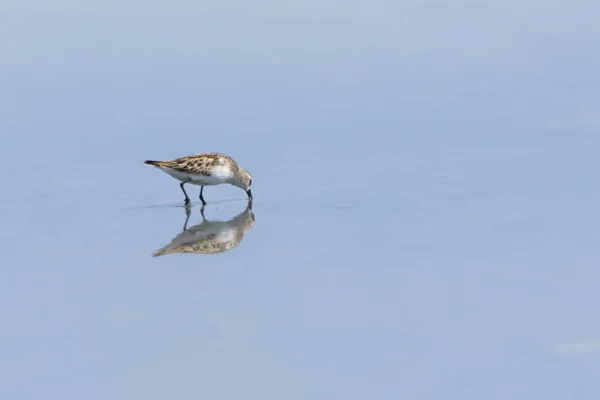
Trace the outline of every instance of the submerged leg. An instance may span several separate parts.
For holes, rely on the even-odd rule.
[[[181,182],[180,185],[181,188],[185,196],[185,204],[189,204],[190,202],[190,200],[184,188],[184,186],[185,182]]]
[[[207,220],[206,219],[204,213],[204,206],[205,205],[201,206],[200,211],[203,221],[203,222]]]
[[[206,205],[206,203],[203,197],[203,187],[205,186],[201,186],[200,194],[199,199],[202,201],[203,205]]]

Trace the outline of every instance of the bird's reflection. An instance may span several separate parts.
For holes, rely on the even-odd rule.
[[[186,219],[183,228],[183,232],[174,237],[170,243],[162,248],[153,253],[153,257],[177,253],[212,254],[220,253],[228,251],[238,246],[246,233],[254,226],[255,221],[255,217],[252,211],[252,202],[249,200],[246,210],[229,221],[211,221],[206,219],[204,215],[204,206],[200,210],[203,221],[199,224],[188,228],[187,226],[191,213],[191,206],[186,206]]]

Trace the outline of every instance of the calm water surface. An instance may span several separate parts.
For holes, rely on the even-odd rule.
[[[101,3],[66,1],[28,6],[11,0],[0,15],[0,148],[2,192],[0,202],[0,399],[153,399],[180,398],[251,399],[597,399],[600,394],[600,320],[596,317],[599,292],[600,189],[598,182],[600,135],[600,32],[596,19],[600,7],[584,2],[402,2],[358,3],[326,1],[198,4],[181,1],[168,5],[110,1]],[[146,159],[167,159],[204,151],[227,152],[254,175],[254,201],[249,208],[243,191],[233,187],[208,187],[203,194],[209,203],[202,211],[196,186],[187,190],[196,201],[186,210],[177,181],[142,162]]]

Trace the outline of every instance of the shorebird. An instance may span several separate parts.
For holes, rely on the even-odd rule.
[[[187,183],[201,186],[199,198],[205,206],[206,203],[203,196],[203,187],[224,184],[230,184],[238,187],[246,191],[249,199],[252,199],[251,187],[252,183],[252,177],[248,171],[238,166],[237,162],[227,155],[219,153],[202,153],[179,158],[169,161],[156,161],[146,160],[144,163],[158,168],[181,182],[180,186],[185,196],[185,204],[189,204],[190,200],[183,186]]]
[[[255,217],[252,211],[252,202],[249,200],[246,210],[229,221],[213,221],[205,219],[202,206],[201,210],[203,222],[188,229],[187,226],[191,212],[191,207],[186,205],[186,220],[183,227],[183,231],[172,239],[170,243],[153,253],[153,257],[177,253],[200,254],[213,254],[225,252],[231,250],[239,245],[245,235],[254,225],[255,221]]]

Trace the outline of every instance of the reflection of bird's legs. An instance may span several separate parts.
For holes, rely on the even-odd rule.
[[[202,202],[204,206],[206,203],[203,197],[203,187],[205,186],[201,186],[200,194],[199,198]]]
[[[203,204],[200,209],[201,217],[202,215],[203,222],[207,220],[206,219],[204,213],[204,208],[205,208]]]
[[[185,208],[186,214],[186,219],[183,227],[183,231],[184,233],[187,229],[187,225],[191,214],[191,208],[189,204],[186,204]]]
[[[184,186],[185,182],[181,182],[180,185],[180,186],[182,190],[185,195],[185,203],[186,205],[190,203],[190,200],[184,188]]]
[[[252,209],[253,199],[251,198],[248,199],[247,209],[253,210]]]

